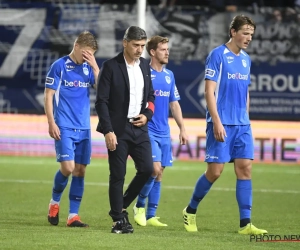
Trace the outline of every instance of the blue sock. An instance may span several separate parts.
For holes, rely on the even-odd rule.
[[[61,198],[63,192],[68,182],[68,177],[64,176],[59,169],[55,175],[54,179],[54,183],[52,191],[52,199],[57,202],[59,202]]]
[[[140,192],[138,196],[137,203],[136,202],[136,207],[145,207],[146,199],[148,196],[154,184],[154,179],[155,181],[156,177],[150,176],[148,180]]]
[[[251,216],[252,200],[252,181],[250,180],[237,180],[236,185],[236,198],[238,203],[241,223],[240,224],[241,227],[245,226],[249,223],[250,223]]]
[[[196,213],[196,210],[201,200],[203,199],[210,189],[213,183],[209,182],[207,178],[206,177],[205,172],[198,180],[195,187],[192,198],[191,198],[188,209],[189,208],[193,209],[195,211],[189,211],[187,210],[188,213]]]
[[[84,177],[78,177],[74,176],[73,175],[69,194],[70,206],[69,213],[72,214],[78,214],[80,205],[82,198],[84,190]]]
[[[158,205],[160,199],[161,189],[161,182],[159,181],[155,181],[153,187],[150,192],[148,198],[148,204],[146,218],[147,220],[153,217],[155,217]]]

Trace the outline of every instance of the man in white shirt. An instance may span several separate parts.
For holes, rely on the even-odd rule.
[[[97,131],[104,134],[108,153],[110,173],[109,188],[109,196],[111,209],[109,213],[113,220],[111,233],[133,233],[133,228],[128,219],[128,214],[125,210],[137,196],[153,171],[153,167],[151,146],[149,138],[147,122],[152,118],[154,111],[154,93],[152,85],[149,63],[141,56],[145,46],[147,37],[144,30],[136,26],[131,26],[126,31],[123,40],[123,51],[115,57],[104,62],[98,80],[97,97],[95,106],[99,119]],[[137,172],[123,196],[123,189],[128,155],[130,155],[134,161]]]

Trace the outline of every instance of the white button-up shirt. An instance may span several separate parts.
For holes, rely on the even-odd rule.
[[[129,79],[130,93],[130,99],[128,113],[127,117],[130,118],[134,117],[140,114],[141,109],[142,105],[144,89],[144,79],[140,66],[140,60],[136,60],[134,64],[135,65],[129,65],[124,57],[127,68],[128,75]]]

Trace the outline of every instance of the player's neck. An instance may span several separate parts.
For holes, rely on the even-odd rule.
[[[126,61],[128,65],[134,65],[136,61],[137,60],[133,59],[124,51],[124,53],[123,54]]]
[[[150,63],[151,69],[152,67],[155,71],[160,72],[163,70],[163,65],[159,63],[156,63],[152,61]]]
[[[230,51],[236,55],[239,55],[241,50],[240,48],[235,45],[232,41],[233,40],[230,40],[225,44]]]
[[[76,64],[80,64],[76,59],[76,58],[73,51],[69,54],[69,56],[74,63]]]

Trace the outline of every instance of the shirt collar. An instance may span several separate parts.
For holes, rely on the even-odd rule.
[[[139,65],[140,64],[140,60],[138,58],[135,62],[134,65],[130,65],[128,64],[126,59],[124,55],[123,56],[127,67],[132,67],[136,65]]]

